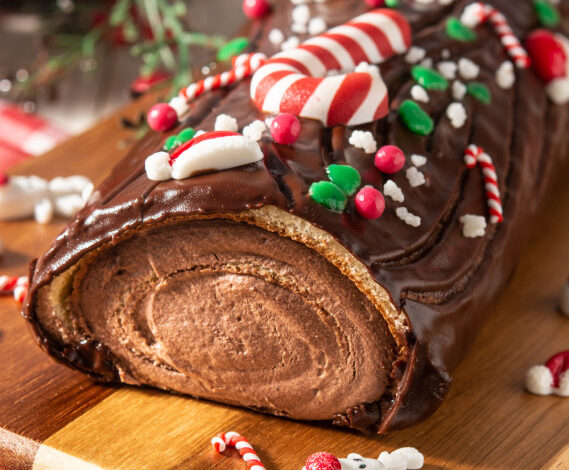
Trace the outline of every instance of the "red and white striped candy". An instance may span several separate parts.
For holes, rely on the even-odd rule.
[[[465,151],[464,158],[466,164],[469,169],[473,168],[478,164],[481,168],[484,179],[488,208],[490,213],[490,221],[493,223],[499,223],[503,222],[503,208],[500,195],[497,174],[491,157],[480,147],[471,144]]]
[[[528,68],[531,62],[527,53],[509,25],[506,18],[501,12],[491,5],[480,2],[476,2],[466,7],[461,17],[461,21],[469,27],[475,27],[488,21],[491,23],[495,31],[498,35],[503,46],[515,63],[520,68]]]
[[[269,59],[253,76],[251,84],[251,97],[259,111],[274,114],[286,112],[300,117],[318,120],[328,126],[340,124],[355,125],[371,122],[386,115],[388,111],[388,89],[377,71],[353,72],[357,65],[363,62],[371,64],[381,63],[394,55],[404,53],[411,46],[411,30],[408,22],[402,14],[390,9],[378,9],[360,16],[319,36],[310,39],[295,48],[278,54]],[[345,71],[350,73],[325,77],[328,71]]]
[[[265,470],[264,466],[261,462],[255,451],[247,440],[246,438],[235,432],[229,432],[227,433],[221,433],[212,439],[211,442],[216,452],[223,453],[228,445],[235,447],[239,452],[243,459],[247,464],[248,470]]]
[[[0,278],[0,295],[12,294],[15,300],[19,302],[23,302],[27,294],[28,286],[28,276],[22,276],[21,277],[15,276],[8,276],[2,275]]]

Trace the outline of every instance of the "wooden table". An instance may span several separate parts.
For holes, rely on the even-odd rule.
[[[556,311],[559,293],[569,271],[569,187],[566,182],[554,201],[534,222],[538,232],[475,346],[459,370],[447,401],[431,419],[410,429],[383,436],[366,436],[330,427],[290,421],[202,401],[149,390],[102,386],[50,360],[33,342],[13,300],[0,298],[0,465],[10,469],[210,469],[245,469],[244,463],[232,452],[227,456],[215,454],[209,443],[211,437],[221,431],[235,430],[249,437],[268,469],[300,470],[308,454],[324,449],[341,457],[353,452],[372,457],[401,446],[415,446],[426,455],[427,469],[569,469],[569,399],[534,396],[524,392],[524,374],[530,366],[544,361],[549,355],[569,347],[569,320]],[[98,183],[128,148],[124,144],[133,134],[120,128],[117,114],[86,133],[75,138],[45,156],[25,163],[14,173],[37,174],[48,178],[60,175],[85,174]],[[0,224],[0,236],[9,250],[0,263],[1,274],[25,274],[29,260],[41,253],[63,226],[63,220],[43,227],[31,221]],[[150,96],[123,109],[120,114],[132,117],[154,99]]]

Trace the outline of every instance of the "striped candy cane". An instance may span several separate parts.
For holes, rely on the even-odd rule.
[[[23,302],[28,290],[28,278],[25,276],[20,277],[16,276],[8,276],[2,275],[0,278],[0,294],[5,295],[12,294],[15,300],[19,302]]]
[[[212,438],[211,442],[216,452],[223,453],[228,445],[235,447],[239,452],[243,459],[246,463],[249,470],[265,470],[265,468],[251,445],[246,438],[235,432],[230,432],[226,433],[220,433],[217,437]]]
[[[509,25],[506,18],[501,12],[491,5],[480,2],[476,2],[466,7],[461,17],[461,21],[468,26],[475,27],[488,21],[491,23],[495,31],[498,35],[503,46],[507,52],[519,68],[526,68],[530,66],[531,61],[527,53]]]
[[[473,168],[479,163],[484,179],[486,194],[490,215],[490,221],[493,223],[499,223],[503,222],[503,208],[500,195],[496,170],[491,157],[480,147],[473,145],[469,145],[465,151],[464,158],[466,165],[469,169]]]
[[[220,74],[208,77],[191,84],[181,89],[176,96],[171,99],[166,108],[171,108],[175,112],[178,122],[189,109],[188,104],[206,92],[225,87],[233,84],[249,77],[264,64],[266,60],[266,56],[261,53],[252,53],[248,54],[243,54],[233,59],[233,68]],[[161,128],[155,128],[155,130],[166,130]],[[148,120],[152,128],[152,120]],[[165,113],[164,108],[160,113]]]
[[[405,52],[411,46],[411,28],[404,16],[391,9],[378,9],[360,16],[341,26],[331,29],[326,33],[308,40],[295,48],[278,54],[269,59],[254,75],[251,82],[251,97],[259,111],[275,114],[286,112],[305,118],[316,119],[328,126],[339,124],[356,125],[374,121],[388,113],[388,101],[387,88],[377,69],[368,67],[353,72],[358,64],[365,62],[372,64],[381,63],[394,55]],[[342,75],[326,76],[329,71],[352,71]]]

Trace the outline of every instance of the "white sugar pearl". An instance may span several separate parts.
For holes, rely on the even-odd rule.
[[[310,35],[316,35],[324,33],[328,28],[326,23],[324,19],[321,17],[316,17],[311,19],[308,25],[308,31]]]
[[[268,38],[271,43],[272,44],[276,46],[280,46],[283,42],[285,38],[283,33],[280,29],[274,28],[268,33]]]

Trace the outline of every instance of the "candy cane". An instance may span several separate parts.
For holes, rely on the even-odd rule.
[[[499,190],[497,173],[491,157],[480,147],[473,145],[469,145],[465,151],[464,159],[468,169],[474,168],[478,162],[480,166],[484,179],[486,194],[490,215],[490,221],[493,223],[499,223],[503,222],[503,209]]]
[[[503,46],[519,68],[526,68],[530,66],[531,61],[527,53],[509,25],[506,18],[501,12],[491,5],[480,2],[476,2],[466,7],[461,17],[461,21],[468,26],[475,27],[489,20],[498,35]]]
[[[16,276],[8,276],[2,275],[0,278],[0,294],[12,294],[15,300],[19,302],[23,302],[28,290],[28,278],[25,276],[20,277]]]
[[[220,433],[217,437],[212,438],[211,442],[216,452],[223,453],[228,445],[235,447],[239,452],[247,466],[249,470],[265,470],[265,468],[251,445],[246,438],[235,432],[230,432],[226,433]]]
[[[172,98],[168,104],[160,103],[154,106],[151,109],[148,115],[148,123],[154,130],[161,131],[167,130],[173,126],[177,120],[179,121],[188,109],[188,104],[206,92],[229,86],[251,76],[257,70],[266,62],[266,56],[261,53],[251,53],[249,54],[243,54],[233,59],[233,67],[231,70],[212,76],[206,78],[182,88],[174,98]]]
[[[378,9],[355,18],[344,25],[331,29],[327,33],[310,39],[295,48],[278,54],[269,59],[253,76],[251,83],[251,97],[259,111],[275,114],[285,112],[304,118],[317,119],[329,127],[337,124],[356,125],[374,121],[386,115],[388,111],[388,99],[387,88],[377,69],[369,67],[361,71],[355,68],[360,63],[376,64],[383,62],[392,56],[406,51],[411,46],[411,30],[408,22],[403,15],[391,9]],[[353,71],[345,74],[325,77],[328,71]]]

